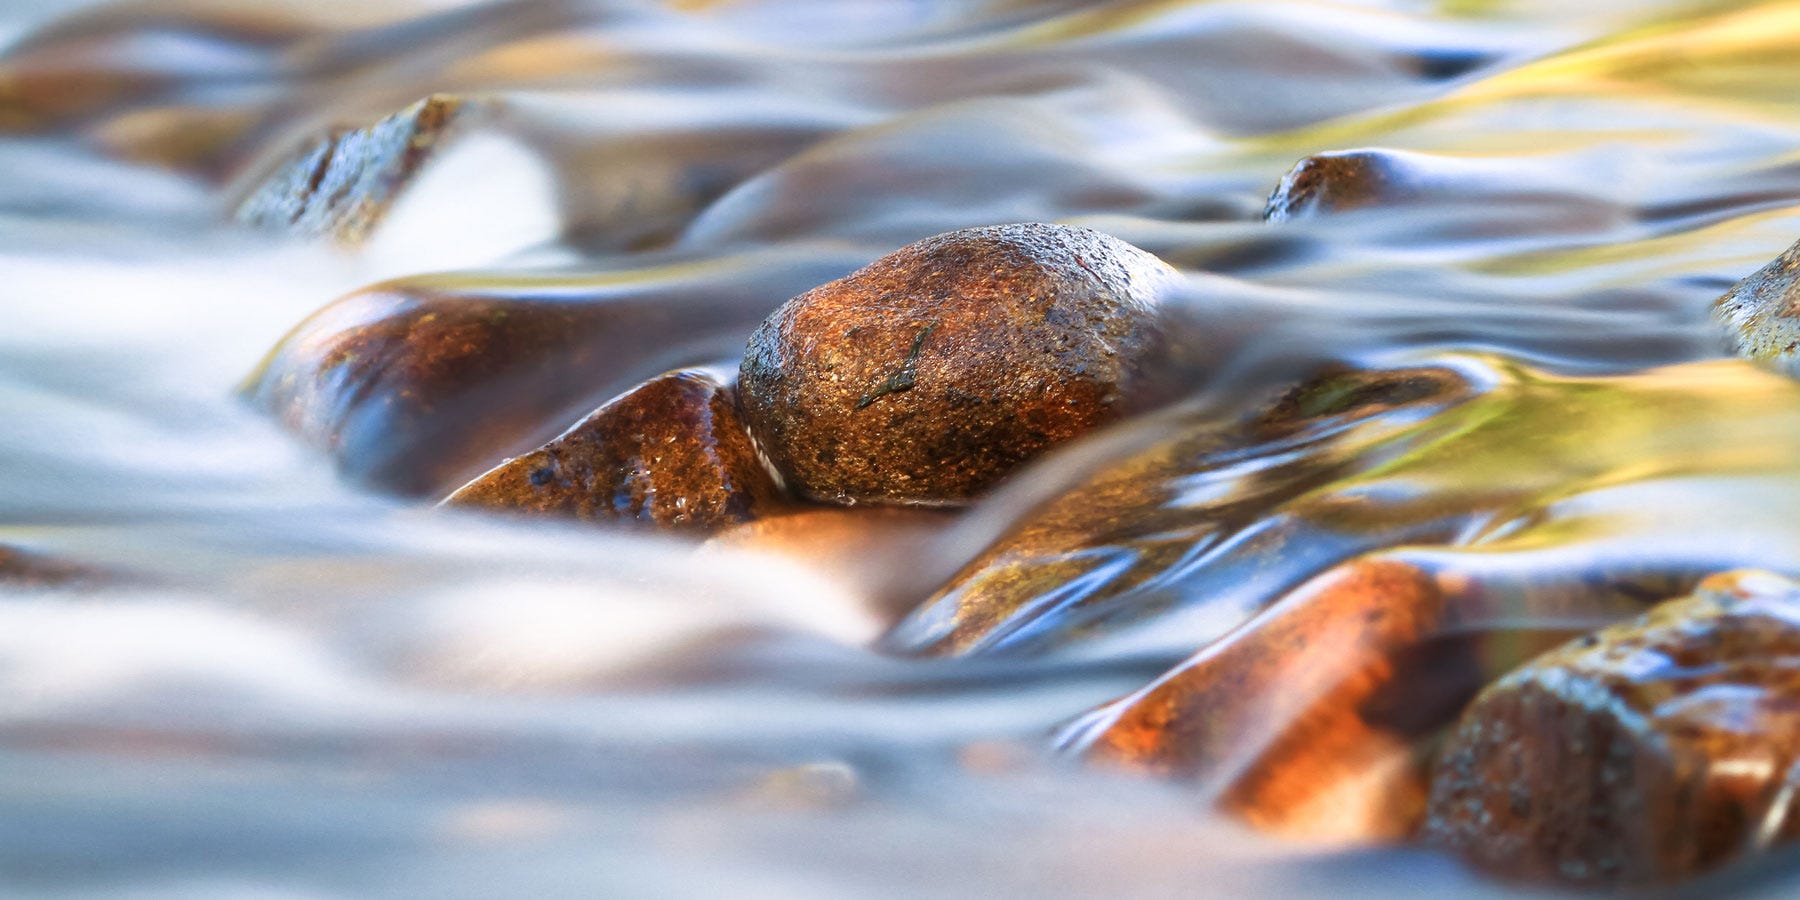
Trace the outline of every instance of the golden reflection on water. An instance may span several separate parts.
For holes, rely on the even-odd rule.
[[[220,878],[196,846],[279,885],[332,886],[332,865],[275,866],[255,837],[376,865],[402,858],[439,880],[472,833],[517,855],[482,858],[511,889],[559,874],[590,884],[794,887],[793,875],[833,897],[886,888],[897,857],[930,888],[1011,889],[1028,858],[1049,894],[1215,883],[1295,894],[1362,881],[1380,897],[1481,889],[1443,862],[1395,850],[1366,864],[1225,838],[1183,786],[1117,782],[1043,762],[1046,734],[1079,711],[1132,692],[1310,576],[1363,553],[1414,562],[1462,593],[1446,629],[1493,636],[1479,651],[1510,660],[1545,632],[1596,626],[1726,565],[1800,571],[1800,386],[1719,353],[1705,305],[1800,235],[1795,83],[1800,4],[1202,3],[925,3],[885,9],[821,2],[523,3],[124,5],[39,31],[0,56],[0,265],[12,261],[0,351],[0,417],[34,426],[0,433],[0,538],[142,575],[145,585],[68,602],[10,593],[0,609],[0,699],[0,782],[50,824],[0,835],[0,860],[29,862],[51,887]],[[1048,460],[955,522],[906,524],[904,553],[828,554],[812,576],[754,554],[755,535],[693,548],[640,537],[435,517],[328,472],[424,495],[553,434],[589,405],[665,368],[726,359],[774,304],[908,241],[953,228],[1025,219],[1092,224],[1183,264],[1184,406]],[[473,185],[423,181],[389,221],[411,244],[382,259],[224,231],[225,211],[269,168],[336,127],[361,125],[436,91],[460,92],[492,112],[471,126],[544,174],[545,190],[497,198]],[[460,363],[434,392],[405,381],[406,362],[344,348],[341,334],[383,323],[427,327],[473,309],[482,328],[563,348],[505,369],[524,399],[495,401]],[[1331,366],[1453,369],[1463,387],[1295,433],[1244,433],[1267,399]],[[1412,191],[1383,205],[1277,224],[1258,221],[1268,190],[1303,155],[1362,147],[1405,152]],[[451,225],[412,202],[540,204],[562,237],[548,244],[479,240],[443,274],[418,263]],[[334,361],[264,390],[308,447],[236,405],[230,378],[293,327],[283,353]],[[718,799],[757,796],[786,772],[828,772],[856,789],[776,813]],[[922,601],[881,647],[967,654],[923,663],[872,653],[863,641]],[[764,539],[800,544],[837,530],[870,542],[880,531],[794,521]],[[85,839],[117,868],[97,875],[55,863]],[[145,819],[189,818],[199,840],[169,847]],[[974,746],[1016,765],[1000,776],[955,765]],[[481,811],[550,810],[518,828]],[[319,827],[270,814],[298,803]]]

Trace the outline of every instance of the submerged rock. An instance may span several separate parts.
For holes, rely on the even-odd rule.
[[[605,404],[562,435],[537,450],[505,462],[451,495],[444,505],[592,520],[637,522],[670,529],[707,530],[753,519],[778,503],[780,491],[756,456],[736,413],[729,386],[703,371],[677,371],[660,376]]]
[[[1208,412],[1172,424],[1173,433],[1099,469],[1018,519],[1020,523],[972,561],[885,639],[890,649],[909,654],[947,655],[1042,647],[1098,633],[1161,612],[1177,588],[1225,604],[1248,598],[1242,617],[1331,564],[1385,544],[1424,538],[1441,530],[1441,509],[1336,523],[1324,534],[1308,512],[1354,511],[1352,505],[1333,503],[1325,491],[1431,437],[1419,422],[1475,397],[1475,386],[1456,369],[1427,367],[1377,372],[1336,371],[1310,379],[1245,420],[1221,420]],[[1267,558],[1288,555],[1289,566],[1270,566]]]
[[[1424,806],[1423,780],[1407,736],[1369,716],[1369,710],[1423,671],[1403,671],[1403,652],[1420,645],[1441,623],[1445,598],[1429,574],[1402,561],[1370,560],[1342,566],[1301,587],[1265,613],[1138,693],[1098,712],[1077,729],[1091,758],[1163,775],[1205,779],[1223,806],[1264,828],[1317,837],[1403,837]]]
[[[359,244],[370,235],[409,183],[450,137],[468,108],[460,98],[435,94],[366,127],[333,131],[307,144],[265,178],[239,206],[234,217],[241,223],[305,237],[329,237],[346,244]]]
[[[1455,568],[1446,571],[1397,557],[1373,556],[1344,563],[1288,593],[1270,607],[1141,690],[1082,718],[1064,732],[1066,744],[1099,762],[1193,782],[1208,799],[1259,828],[1295,838],[1336,842],[1391,842],[1412,836],[1425,816],[1430,748],[1468,700],[1495,677],[1578,632],[1552,624],[1559,599],[1588,612],[1610,605],[1603,596],[1625,586],[1590,578],[1581,598],[1555,598],[1515,573],[1482,575]],[[1496,609],[1533,611],[1536,624],[1484,626]],[[1530,596],[1523,605],[1494,598],[1522,589]]]
[[[366,485],[405,495],[442,497],[493,465],[494,460],[532,450],[603,401],[660,372],[735,355],[746,332],[767,314],[771,301],[798,284],[814,284],[849,267],[832,259],[765,257],[583,276],[481,275],[427,276],[380,284],[338,300],[304,321],[278,344],[246,387],[249,398],[307,441],[332,453],[344,474]]]
[[[1740,357],[1777,362],[1791,374],[1800,374],[1800,287],[1796,283],[1800,276],[1800,242],[1796,242],[1769,264],[1741,280],[1712,305],[1712,316],[1725,330],[1730,349]]]
[[[1309,380],[1263,411],[1240,418],[1231,411],[1205,410],[1146,423],[1141,438],[1074,473],[1049,497],[1012,511],[1010,530],[976,537],[988,546],[884,638],[889,650],[911,654],[1030,653],[1105,636],[1186,653],[1221,636],[1309,578],[1343,561],[1388,548],[1479,545],[1488,553],[1537,552],[1592,542],[1589,571],[1566,574],[1574,584],[1599,572],[1602,552],[1628,567],[1643,561],[1620,556],[1633,539],[1658,548],[1656,566],[1669,573],[1800,562],[1792,548],[1769,537],[1787,528],[1781,498],[1800,499],[1800,464],[1791,436],[1800,432],[1800,383],[1735,360],[1706,361],[1618,376],[1566,378],[1496,356],[1445,355],[1432,366],[1328,373]],[[1759,500],[1752,506],[1694,508],[1691,490],[1727,482]]]
[[[1045,450],[1131,412],[1157,341],[1158,292],[1178,276],[1164,262],[1126,243],[1087,229],[1037,223],[959,230],[909,245],[844,278],[794,297],[768,318],[750,339],[740,376],[740,403],[758,444],[800,495],[831,503],[951,504],[967,500]]]
[[[1437,760],[1430,796],[1427,838],[1489,869],[1516,878],[1611,886],[1664,884],[1711,870],[1743,855],[1800,836],[1793,795],[1800,786],[1800,584],[1764,573],[1742,572],[1710,577],[1692,596],[1664,603],[1641,617],[1575,640],[1491,685],[1469,708]]]

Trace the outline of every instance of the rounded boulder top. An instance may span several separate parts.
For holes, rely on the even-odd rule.
[[[1145,365],[1158,346],[1157,298],[1179,275],[1160,259],[1123,241],[1089,229],[1045,224],[1018,224],[953,231],[908,245],[847,276],[791,299],[763,322],[749,341],[740,374],[739,400],[746,424],[766,457],[800,495],[830,503],[954,504],[966,501],[1042,451],[1131,413],[1145,394]]]

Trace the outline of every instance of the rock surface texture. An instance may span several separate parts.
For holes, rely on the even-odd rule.
[[[955,504],[966,501],[1043,451],[1130,413],[1157,343],[1157,303],[1160,290],[1178,275],[1151,254],[1093,230],[1044,224],[1022,224],[954,231],[909,245],[844,278],[809,291],[785,303],[752,335],[740,373],[742,410],[759,445],[803,497],[833,503]]]
[[[1800,750],[1800,584],[1760,572],[1741,572],[1709,577],[1691,596],[1663,603],[1645,615],[1571,642],[1505,677],[1484,691],[1467,710],[1436,762],[1430,797],[1426,838],[1506,877],[1612,887],[1665,884],[1714,869],[1749,852],[1800,836],[1800,818],[1793,814]]]
[[[753,519],[778,503],[779,490],[758,460],[738,419],[728,386],[701,371],[678,371],[658,377],[609,402],[562,435],[534,452],[509,460],[452,494],[445,505],[585,519],[637,522],[670,529],[708,530]]]
[[[337,130],[316,139],[275,170],[240,204],[235,218],[246,224],[306,237],[330,237],[346,244],[358,244],[369,236],[407,185],[449,137],[466,107],[464,101],[448,95],[433,95],[363,128]]]
[[[1731,350],[1742,358],[1776,361],[1791,374],[1800,373],[1800,288],[1795,284],[1800,278],[1800,242],[1796,242],[1769,264],[1740,281],[1713,304],[1712,316],[1725,330]]]

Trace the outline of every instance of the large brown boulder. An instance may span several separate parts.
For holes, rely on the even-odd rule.
[[[1157,345],[1157,296],[1177,273],[1155,257],[1115,238],[1088,229],[1042,224],[1020,224],[955,231],[909,245],[850,275],[792,298],[765,321],[750,339],[741,370],[741,404],[751,432],[797,493],[831,503],[953,504],[966,501],[1042,451],[1127,415],[1142,391],[1147,361]]]

